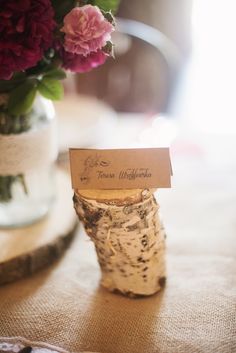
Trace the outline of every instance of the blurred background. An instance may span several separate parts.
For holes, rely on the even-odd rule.
[[[113,38],[115,45],[115,60],[109,59],[105,65],[87,74],[69,76],[65,82],[66,98],[55,105],[59,118],[61,159],[66,158],[68,147],[97,147],[101,148],[124,147],[141,147],[170,146],[174,170],[174,181],[178,176],[178,170],[184,164],[184,173],[180,173],[182,180],[192,167],[197,168],[198,164],[229,171],[228,175],[234,175],[236,158],[236,129],[235,116],[236,112],[235,87],[236,72],[235,63],[236,56],[235,37],[236,23],[234,19],[236,5],[234,0],[147,0],[122,0],[117,17],[117,30]]]

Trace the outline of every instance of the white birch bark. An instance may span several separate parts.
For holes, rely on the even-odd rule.
[[[76,191],[74,197],[74,203],[75,209],[80,219],[83,223],[87,233],[94,242],[102,274],[101,284],[111,291],[118,291],[129,296],[150,295],[155,293],[160,290],[165,281],[165,233],[158,214],[159,207],[156,201],[152,190],[136,190],[124,191],[120,190],[112,191]]]

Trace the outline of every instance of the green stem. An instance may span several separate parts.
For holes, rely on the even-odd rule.
[[[25,194],[28,195],[28,191],[27,186],[25,180],[25,176],[23,174],[19,174],[18,176],[18,180],[21,184],[23,188]]]
[[[24,190],[25,194],[28,194],[27,188],[26,186],[25,179],[23,174],[19,174],[15,176],[10,175],[8,176],[0,176],[0,202],[6,202],[4,203],[11,201],[11,200],[13,196],[13,187],[15,183],[19,182],[22,186],[23,190]]]

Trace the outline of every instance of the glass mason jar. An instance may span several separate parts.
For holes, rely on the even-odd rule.
[[[0,111],[0,227],[5,228],[17,227],[30,224],[47,214],[55,198],[56,193],[54,164],[57,156],[57,133],[54,108],[52,102],[41,97],[37,96],[30,112],[20,116],[11,116],[5,113],[3,108]]]

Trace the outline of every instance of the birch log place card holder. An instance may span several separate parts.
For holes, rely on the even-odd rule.
[[[172,172],[169,152],[169,148],[145,148],[143,149],[119,149],[105,150],[83,149],[70,149],[70,158],[72,185],[74,192],[74,208],[88,235],[94,243],[102,275],[101,285],[111,291],[118,292],[131,297],[152,295],[160,290],[165,282],[166,277],[165,254],[165,232],[159,216],[159,206],[154,195],[157,188],[171,188],[171,178]]]

